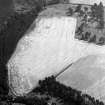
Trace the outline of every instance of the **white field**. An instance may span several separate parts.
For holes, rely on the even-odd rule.
[[[57,81],[59,81],[67,86],[71,86],[72,88],[80,90],[84,93],[86,93],[96,98],[97,99],[99,99],[105,102],[105,56],[101,55],[91,55],[87,56],[83,58],[82,58],[77,61],[70,67],[65,71],[57,77]]]
[[[100,63],[104,73],[103,67],[104,69],[105,59],[104,61],[105,53],[105,46],[99,46],[94,44],[90,44],[83,41],[80,41],[74,38],[76,26],[76,19],[71,17],[61,16],[63,17],[57,17],[37,19],[34,23],[37,23],[35,28],[30,32],[26,33],[24,37],[18,42],[17,47],[14,53],[8,62],[7,66],[8,68],[8,74],[10,87],[12,91],[15,95],[24,95],[28,93],[35,87],[38,85],[38,80],[43,79],[47,76],[49,76],[54,75],[58,73],[64,68],[70,64],[77,61],[81,58],[89,56],[95,56],[94,60],[98,57],[103,59],[96,60],[96,65],[100,67]],[[82,70],[85,75],[95,69],[90,69],[92,70],[86,71],[86,72]],[[81,84],[79,89],[83,89]],[[100,74],[96,76],[97,80],[99,75],[100,78]],[[98,72],[99,73],[98,69],[96,72]],[[72,80],[75,81],[75,80],[76,79]],[[93,63],[92,61],[91,64]]]
[[[101,1],[105,7],[105,0],[69,0],[69,3],[78,4],[82,4],[93,5],[95,3],[99,4]]]

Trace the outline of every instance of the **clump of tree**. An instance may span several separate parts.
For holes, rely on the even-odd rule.
[[[77,28],[76,33],[77,35],[81,35],[83,32],[83,28],[84,30],[85,23],[80,23],[82,24],[78,27]]]
[[[91,32],[85,32],[83,36],[83,40],[85,41],[89,41],[91,34]]]
[[[97,9],[98,5],[96,3],[92,6],[91,7],[91,16],[93,20],[97,20],[97,11],[98,7]]]
[[[82,5],[80,4],[78,5],[76,6],[78,7],[76,7],[74,12],[80,12],[82,8]]]
[[[89,41],[87,42],[92,43],[96,43],[96,35],[92,35],[89,39]]]
[[[99,22],[98,23],[97,29],[98,28],[99,29],[103,29],[104,27],[104,8],[102,3],[101,1],[99,5],[98,5],[95,3],[91,8],[91,14],[92,20]]]
[[[88,11],[88,7],[84,7],[84,11],[87,12]]]
[[[36,96],[32,96],[28,97],[24,96],[24,97],[19,96],[15,98],[13,96],[7,95],[0,95],[0,105],[48,105],[46,99],[44,98],[40,98]]]
[[[97,44],[102,45],[104,45],[105,43],[105,37],[101,36],[99,39]]]
[[[105,104],[101,101],[97,100],[94,100],[96,99],[86,94],[82,94],[82,92],[77,90],[70,87],[68,87],[56,81],[56,78],[53,76],[50,77],[44,79],[46,80],[39,81],[39,86],[34,89],[33,92],[43,94],[41,95],[46,94],[47,94],[52,97],[56,97],[59,101],[60,99],[61,104],[68,105],[103,105]]]
[[[99,17],[99,23],[98,27],[101,29],[105,28],[104,27],[104,8],[102,2],[100,2],[99,7],[100,12],[97,14],[99,14],[98,19]]]
[[[79,14],[77,15],[80,17],[82,17],[85,13],[82,8],[82,5],[80,4],[78,4],[77,7],[76,7],[74,12]]]
[[[97,100],[95,100],[95,98],[90,96],[87,94],[82,94],[82,92],[77,90],[70,87],[68,87],[62,84],[57,81],[56,82],[56,77],[52,76],[50,77],[48,77],[43,80],[39,80],[39,85],[31,92],[27,95],[22,97],[15,97],[15,98],[11,96],[0,95],[0,105],[11,105],[19,103],[17,104],[21,105],[19,104],[29,105],[59,105],[57,104],[56,103],[56,102],[53,102],[52,98],[55,98],[57,102],[60,105],[103,105],[105,104],[101,101]]]
[[[68,15],[66,16],[72,16],[74,12],[72,8],[68,8],[68,10],[66,14]]]

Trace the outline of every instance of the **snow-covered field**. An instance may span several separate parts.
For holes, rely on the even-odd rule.
[[[71,61],[70,59],[72,55],[71,49],[73,45],[72,36],[70,39],[71,34],[74,34],[75,32],[76,23],[76,19],[70,18],[66,18],[65,20],[65,17],[59,18],[56,17],[52,18],[46,19],[41,19],[39,23],[35,29],[34,27],[34,30],[20,40],[16,50],[13,55],[9,61],[8,65],[9,73],[10,85],[12,82],[12,86],[17,93],[17,94],[21,94],[26,93],[30,91],[30,89],[34,88],[34,86],[36,86],[39,79],[44,79],[44,77],[54,74],[58,73],[62,68],[67,66],[70,62]],[[69,31],[67,33],[67,30],[71,30]],[[69,25],[68,27],[68,23],[69,21]]]
[[[86,64],[82,64],[83,68],[77,71],[75,71],[79,68],[79,64],[78,67],[73,71],[77,72],[72,72],[76,75],[75,73],[79,74],[83,73],[83,76],[77,74],[76,79],[80,78],[81,79],[84,75],[87,76],[86,80],[84,79],[79,83],[83,84],[77,84],[76,83],[77,89],[85,89],[84,87],[89,87],[94,81],[99,80],[103,76],[104,78],[104,73],[105,58],[104,60],[105,54],[105,46],[99,46],[94,44],[90,44],[86,42],[82,41],[78,41],[80,40],[74,38],[75,34],[76,25],[77,21],[76,18],[64,16],[56,16],[58,17],[54,17],[46,18],[47,17],[40,18],[35,21],[31,27],[32,29],[26,33],[22,39],[18,42],[17,47],[14,53],[10,59],[7,65],[8,69],[9,82],[12,92],[16,95],[22,95],[26,94],[32,90],[36,85],[37,87],[38,81],[39,79],[43,79],[47,76],[55,75],[60,72],[63,68],[67,67],[69,64],[77,62],[79,59],[85,57],[94,58],[95,63],[91,60],[87,63]],[[96,64],[97,68],[96,72],[94,68],[89,69],[89,72],[87,69],[83,70],[84,67],[85,69],[85,65],[91,65],[91,67],[93,62],[95,67]],[[75,81],[74,75],[73,79],[65,78],[66,81],[71,80]],[[72,69],[71,68],[67,74],[67,75],[71,74]],[[102,73],[101,71],[102,76],[100,76],[100,72],[98,70],[101,70],[102,68]],[[83,83],[86,83],[84,82],[88,82],[85,86]],[[92,77],[95,79],[90,79],[90,77]],[[59,79],[60,82],[63,79]],[[36,23],[36,27],[33,27],[35,25]],[[88,81],[87,80],[88,78],[90,80]]]
[[[82,4],[93,5],[95,3],[99,4],[101,1],[105,7],[105,0],[71,0],[68,2],[75,4]]]
[[[99,99],[105,102],[105,74],[105,60],[104,58],[105,56],[101,55],[91,55],[87,56],[83,58],[82,58],[77,61],[70,67],[60,75],[56,79],[67,86],[71,86],[73,88],[77,89],[81,91],[83,91],[83,93],[86,93],[90,95],[91,96],[96,97],[94,98]]]

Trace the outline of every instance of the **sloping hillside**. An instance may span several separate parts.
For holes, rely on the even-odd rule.
[[[11,55],[15,47],[14,48],[12,46],[12,50],[7,46],[10,46],[11,48],[11,45],[13,46],[17,46],[16,45],[14,38],[12,41],[10,37],[11,35],[15,35],[14,37],[18,35],[20,35],[20,38],[26,30],[28,28],[29,24],[27,24],[27,22],[31,23],[34,16],[36,15],[33,15],[32,14],[31,12],[30,15],[26,16],[27,17],[30,16],[30,18],[25,18],[27,19],[25,20],[24,16],[26,15],[21,14],[23,15],[21,15],[20,14],[18,18],[17,14],[12,18],[15,20],[11,22],[10,20],[10,23],[8,23],[6,28],[4,27],[3,31],[0,32],[4,33],[1,35],[7,35],[10,40],[6,39],[8,43],[4,43],[6,44],[6,48],[8,49],[2,48],[5,49],[5,53],[3,53],[4,55],[3,54],[4,58],[3,59],[6,63],[8,59]],[[72,4],[67,5],[63,5],[59,4],[60,5],[53,5],[53,7],[51,6],[47,8],[51,8],[50,10],[52,11],[50,12],[49,9],[45,10],[43,14],[43,12],[41,12],[39,17],[44,17],[44,16],[46,17],[47,15],[48,18],[53,16],[57,17],[56,16],[60,18],[60,16],[64,16],[62,15],[66,16],[66,15],[70,16],[72,15],[72,11],[73,10],[69,9],[69,13],[67,9],[72,7],[74,12],[76,10],[74,9],[78,6],[76,5],[70,5]],[[30,104],[32,105],[34,104],[29,101],[28,102],[22,100],[24,100],[23,98],[25,97],[23,97],[17,102],[18,104],[20,100],[21,102],[19,103],[22,103],[23,102],[24,104],[28,105],[26,104],[29,103],[27,102],[32,103]],[[2,101],[3,100],[7,101],[5,102],[10,102],[11,100],[10,98],[12,97],[7,98],[7,99],[8,100],[4,100],[6,99],[3,95]],[[101,102],[99,103],[98,99],[97,101],[94,101],[94,99],[91,99],[95,102],[94,105],[100,104],[102,105],[104,104]],[[73,105],[77,103],[81,100],[81,98],[77,98],[76,96],[77,100],[78,101],[74,102]],[[76,14],[72,16],[75,17],[77,18],[78,16],[78,12],[76,16]],[[89,98],[86,97],[85,101],[86,100],[90,99],[90,96]],[[19,24],[18,27],[20,28],[15,28],[17,27],[17,23]],[[15,44],[10,43],[14,40],[14,42]],[[8,32],[8,27],[11,30],[9,31]],[[4,40],[6,37],[3,36]],[[18,39],[18,41],[16,38],[17,43],[18,42],[19,38]],[[45,11],[49,11],[47,12],[45,14]],[[1,105],[3,104],[3,105],[6,103],[2,103]],[[81,105],[83,104],[84,105],[84,103],[81,103]],[[31,16],[31,15],[33,16],[31,19]],[[74,98],[73,102],[74,100],[75,101],[75,97]],[[91,7],[89,6],[88,6],[89,8]],[[55,11],[55,12],[53,11],[54,9]],[[53,12],[55,13],[50,13],[52,12]],[[31,20],[29,21],[28,19],[29,19]],[[3,83],[1,82],[0,82],[1,84]],[[13,98],[12,102],[14,100]],[[91,104],[89,103],[88,103],[89,105]],[[92,103],[91,103],[92,105],[94,104]],[[66,11],[67,11],[67,12],[63,12]],[[20,27],[23,26],[22,28]],[[23,27],[26,26],[28,27]],[[11,33],[13,32],[14,34]],[[9,51],[9,56],[8,54]],[[66,91],[68,92],[67,89]],[[14,103],[17,101],[13,102]],[[39,100],[38,102],[40,103]],[[14,28],[14,32],[13,30]],[[6,59],[5,57],[6,55]],[[0,80],[2,80],[1,78]],[[2,76],[1,77],[2,79]],[[5,87],[5,84],[4,85]],[[65,92],[65,89],[64,90]],[[73,92],[74,94],[74,91]],[[84,96],[85,98],[85,95]],[[25,102],[27,103],[25,103],[24,103]],[[21,16],[21,18],[20,17]]]
[[[83,9],[82,11],[79,4],[80,11],[79,9],[77,11],[78,6],[71,5],[64,5],[58,4],[60,5],[50,6],[45,9],[45,10],[40,13],[39,14],[38,18],[33,23],[28,31],[19,41],[14,52],[7,65],[8,65],[10,84],[11,86],[16,95],[21,95],[26,94],[29,92],[36,86],[39,79],[42,79],[49,75],[58,73],[59,72],[64,68],[70,64],[77,61],[79,59],[83,57],[85,57],[89,55],[103,55],[104,57],[105,51],[105,46],[96,45],[96,42],[88,42],[83,39],[75,38],[75,36],[79,33],[75,34],[76,26],[76,20],[78,21],[79,19],[79,22],[77,22],[77,29],[82,22],[86,22],[83,17],[85,13],[81,14],[80,9],[83,13]],[[73,7],[73,14],[70,14],[70,8],[72,9]],[[94,27],[95,31],[96,30],[98,28]],[[98,30],[102,31],[102,28]],[[68,8],[69,6],[69,10],[68,12]],[[81,15],[82,16],[79,16],[77,15]],[[88,38],[91,39],[91,37]],[[99,6],[100,7],[101,3]],[[84,8],[83,6],[82,9]]]

